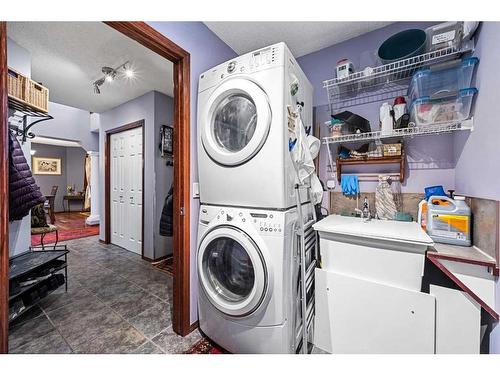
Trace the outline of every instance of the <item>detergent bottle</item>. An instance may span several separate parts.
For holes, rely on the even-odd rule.
[[[419,203],[418,208],[418,216],[417,221],[424,230],[426,230],[427,218],[427,201],[426,199],[422,199]]]
[[[436,242],[462,246],[471,246],[471,210],[465,201],[465,197],[457,196],[453,199],[446,196],[431,196],[427,203],[427,232],[432,239]]]

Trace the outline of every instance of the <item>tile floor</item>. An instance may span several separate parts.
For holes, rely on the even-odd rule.
[[[137,255],[116,246],[100,244],[96,236],[66,242],[70,251],[68,258],[68,293],[62,287],[44,299],[10,328],[9,341],[9,353],[139,353],[143,354],[182,353],[187,350],[201,338],[199,331],[195,331],[186,337],[177,336],[172,329],[171,322],[172,300],[172,277],[156,269]]]

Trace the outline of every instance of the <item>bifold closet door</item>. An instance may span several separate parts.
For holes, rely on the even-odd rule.
[[[110,135],[111,147],[111,189],[110,193],[111,197],[111,242],[137,254],[141,254],[142,244],[142,196],[143,192],[142,179],[143,149],[142,142],[142,127],[133,129]]]

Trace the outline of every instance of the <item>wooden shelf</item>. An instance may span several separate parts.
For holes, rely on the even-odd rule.
[[[347,165],[358,165],[381,164],[399,164],[400,166],[399,176],[402,183],[404,180],[405,158],[404,150],[402,150],[402,154],[399,156],[370,157],[362,158],[354,158],[342,159],[337,156],[336,163],[336,171],[339,184],[341,182],[342,166]]]
[[[23,100],[12,95],[8,95],[8,101],[9,107],[15,110],[28,114],[29,116],[42,117],[48,114],[48,111],[42,108],[38,107]]]

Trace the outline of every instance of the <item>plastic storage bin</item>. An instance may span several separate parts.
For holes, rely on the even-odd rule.
[[[425,30],[427,35],[427,51],[434,51],[445,48],[451,47],[458,50],[460,48],[463,34],[463,22],[459,21],[451,21],[432,26]]]
[[[472,103],[474,95],[479,91],[475,88],[467,88],[459,91],[457,95],[450,96],[436,99],[432,99],[429,97],[422,97],[414,100],[411,106],[411,120],[418,126],[423,126],[460,121],[464,120],[469,118]]]
[[[421,69],[414,74],[411,81],[408,92],[409,101],[411,102],[417,98],[429,96],[432,99],[445,96],[456,95],[459,90],[471,87],[472,78],[475,68],[479,62],[478,57],[473,57],[446,63],[430,68]]]

